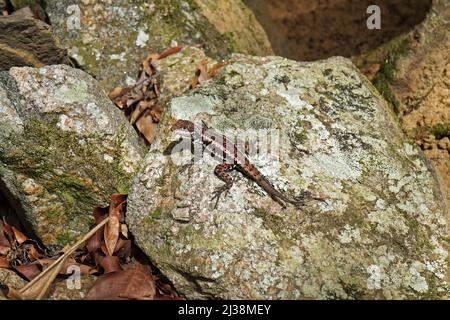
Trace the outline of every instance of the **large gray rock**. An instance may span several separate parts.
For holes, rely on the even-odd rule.
[[[369,81],[345,58],[336,58],[314,63],[300,63],[276,57],[263,58],[236,56],[231,63],[223,67],[213,80],[204,83],[189,93],[171,100],[169,111],[161,121],[161,130],[132,186],[128,204],[128,222],[138,244],[180,291],[189,298],[241,298],[256,299],[343,298],[347,299],[374,298],[439,298],[448,295],[448,259],[446,209],[432,169],[419,151],[405,139],[393,114]],[[299,195],[303,189],[323,198],[325,203],[306,196],[302,211],[290,206],[284,210],[258,187],[239,173],[233,173],[234,185],[228,195],[222,197],[216,210],[211,199],[214,188],[223,184],[212,172],[217,162],[206,159],[199,165],[183,170],[176,157],[167,153],[170,142],[177,140],[168,130],[175,119],[186,119],[205,123],[218,130],[269,130],[280,138],[279,149],[270,154],[256,154],[250,158],[277,188],[290,195]]]
[[[9,206],[25,217],[26,222],[46,244],[64,244],[83,234],[89,230],[93,221],[91,216],[93,207],[108,204],[112,193],[126,193],[131,179],[143,157],[145,149],[140,143],[137,135],[120,112],[111,102],[95,80],[84,72],[64,65],[56,65],[38,69],[26,67],[20,68],[11,68],[9,72],[0,72],[0,192],[8,198]]]
[[[208,0],[124,0],[106,1],[84,0],[63,0],[61,1],[47,1],[47,10],[53,27],[72,57],[76,59],[83,69],[95,76],[106,89],[110,90],[115,87],[133,83],[143,59],[151,52],[156,52],[167,48],[175,41],[182,44],[204,45],[209,54],[222,57],[232,52],[239,52],[258,55],[272,54],[271,46],[264,31],[250,10],[239,0],[212,1]]]

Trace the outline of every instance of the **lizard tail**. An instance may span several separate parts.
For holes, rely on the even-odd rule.
[[[296,198],[292,198],[288,197],[277,190],[267,179],[264,178],[256,182],[263,189],[271,196],[273,200],[280,204],[283,208],[286,208],[286,203],[288,203],[294,205],[297,209],[301,209],[302,208],[304,204],[304,199],[306,195],[307,197],[308,192],[303,192],[302,195]]]

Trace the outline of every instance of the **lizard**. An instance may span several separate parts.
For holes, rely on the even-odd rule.
[[[197,125],[190,121],[186,120],[177,120],[175,124],[171,127],[171,131],[179,134],[183,136],[190,137],[194,143],[199,141],[203,146],[203,153],[206,149],[211,152],[213,156],[222,162],[215,167],[214,172],[217,177],[225,183],[223,186],[217,188],[213,193],[213,197],[210,201],[217,200],[214,207],[216,208],[220,197],[223,192],[227,193],[233,187],[233,180],[229,173],[233,170],[238,171],[261,187],[268,195],[284,209],[286,208],[286,204],[291,204],[298,208],[302,208],[304,196],[310,192],[304,191],[300,197],[296,198],[292,198],[285,195],[276,189],[272,184],[249,159],[247,155],[249,144],[245,144],[244,150],[240,149],[241,143],[236,144],[230,139],[205,125]],[[313,198],[319,200],[323,199]]]

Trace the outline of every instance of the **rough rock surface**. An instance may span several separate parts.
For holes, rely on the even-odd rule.
[[[9,17],[0,17],[0,70],[7,70],[14,66],[25,66],[40,67],[53,64],[70,63],[67,53],[56,37],[53,33],[51,27],[41,20],[30,18],[24,18],[11,16]]]
[[[62,40],[69,52],[87,72],[95,76],[107,90],[122,85],[131,84],[135,81],[141,61],[151,52],[159,51],[168,47],[175,41],[181,44],[204,44],[209,54],[216,56],[223,56],[235,51],[249,54],[264,55],[272,53],[270,44],[264,31],[250,10],[239,0],[222,0],[218,1],[200,0],[152,0],[148,1],[136,0],[101,1],[89,0],[65,0],[61,1],[48,1],[46,9],[56,33]]]
[[[300,63],[276,57],[259,58],[238,55],[218,72],[216,77],[186,94],[171,101],[170,110],[162,120],[160,134],[146,157],[140,173],[135,177],[128,201],[128,223],[137,243],[175,285],[178,290],[189,298],[247,298],[254,299],[349,298],[438,298],[449,294],[446,278],[448,269],[446,209],[432,170],[418,149],[406,141],[390,109],[367,79],[345,58],[336,58],[314,63]],[[302,211],[289,206],[284,210],[253,183],[238,173],[232,173],[235,184],[228,194],[222,197],[216,210],[211,199],[214,188],[224,184],[212,173],[217,161],[205,158],[203,162],[183,170],[182,164],[189,162],[190,154],[180,164],[177,157],[168,152],[170,142],[179,138],[168,131],[175,119],[187,119],[206,124],[223,132],[237,130],[269,130],[273,135],[272,152],[262,153],[264,143],[259,143],[260,151],[250,158],[278,189],[290,195],[299,195],[303,189],[323,198],[323,202],[306,197]],[[280,141],[278,150],[275,145],[278,136]]]
[[[365,70],[370,70],[370,66],[377,71],[374,77],[373,82],[386,99],[391,103],[398,114],[404,131],[420,145],[435,167],[441,182],[442,189],[447,201],[447,206],[450,206],[450,81],[450,0],[435,1],[433,7],[425,21],[410,32],[396,39],[371,53],[354,60]]]
[[[92,210],[94,206],[107,204],[112,193],[127,192],[130,181],[144,155],[144,150],[134,130],[128,124],[118,109],[116,109],[95,80],[84,72],[64,65],[56,65],[38,69],[26,67],[20,68],[11,68],[9,72],[0,72],[0,191],[9,201],[9,205],[28,222],[29,231],[33,228],[36,234],[47,244],[63,244],[73,241],[75,237],[89,230],[92,222]]]
[[[160,90],[159,93],[159,100],[164,105],[171,99],[182,94],[191,88],[192,80],[196,73],[200,62],[205,61],[207,62],[208,70],[214,67],[217,62],[213,59],[206,56],[203,50],[193,47],[188,47],[180,52],[160,60],[157,60],[154,64],[157,70],[158,80]]]

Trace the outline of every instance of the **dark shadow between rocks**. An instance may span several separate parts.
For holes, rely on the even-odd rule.
[[[432,0],[294,0],[243,0],[254,13],[266,31],[276,54],[291,59],[308,61],[322,59],[337,55],[348,57],[366,52],[411,29],[424,20],[432,4]],[[370,15],[366,9],[371,5],[378,5],[381,10],[381,30],[368,30],[367,21]]]
[[[27,237],[37,241],[40,246],[44,247],[42,243],[35,233],[34,233],[32,225],[28,222],[25,215],[25,211],[20,201],[14,197],[12,193],[8,189],[2,180],[0,180],[0,220],[5,221],[10,225],[15,227],[25,233]]]

